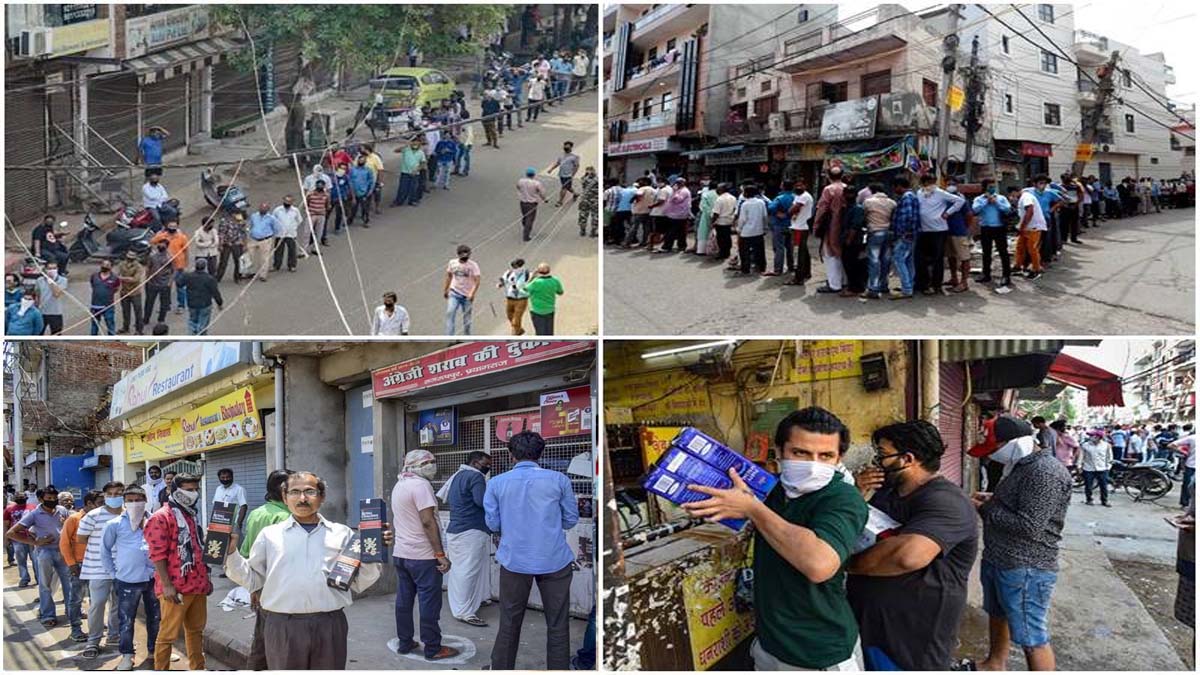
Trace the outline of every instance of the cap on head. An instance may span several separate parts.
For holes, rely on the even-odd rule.
[[[128,250],[125,255],[125,258],[129,260],[137,260],[138,256],[136,252],[132,250]]]
[[[535,176],[537,172],[534,167],[527,167],[525,170],[525,175],[529,177]]]

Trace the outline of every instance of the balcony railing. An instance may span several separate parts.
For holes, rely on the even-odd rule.
[[[677,52],[669,55],[658,57],[647,63],[631,68],[627,72],[627,85],[635,79],[648,75],[667,70],[674,66],[678,65],[679,61]]]
[[[725,120],[719,125],[719,135],[722,141],[730,142],[764,140],[769,136],[769,130],[766,120],[757,117],[749,119]]]
[[[651,115],[628,121],[628,132],[634,132],[664,126],[672,123],[674,118],[673,111],[655,113]]]
[[[649,12],[638,19],[634,24],[633,30],[634,32],[642,30],[667,14],[684,9],[691,5],[664,3]]]

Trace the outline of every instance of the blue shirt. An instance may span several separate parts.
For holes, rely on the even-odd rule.
[[[1121,430],[1116,430],[1111,433],[1112,445],[1115,447],[1125,447],[1127,438],[1126,432]]]
[[[255,240],[261,240],[270,238],[278,235],[280,231],[280,227],[277,221],[270,213],[264,214],[256,211],[250,215],[250,221],[249,236]]]
[[[631,211],[633,200],[637,193],[637,190],[631,187],[620,188],[617,201],[616,211],[621,212]]]
[[[338,176],[334,173],[333,178],[333,183],[329,187],[331,201],[339,201],[347,198],[351,193],[352,189],[349,178],[347,175]]]
[[[892,215],[891,228],[893,234],[905,238],[911,238],[921,230],[920,203],[914,192],[909,190],[897,200],[897,206]]]
[[[152,580],[155,569],[149,558],[149,547],[144,536],[144,527],[133,531],[130,521],[129,513],[125,511],[120,516],[109,521],[103,529],[100,554],[102,563],[106,571],[112,578],[125,583],[143,583]]]
[[[370,193],[374,186],[374,177],[370,169],[365,166],[360,166],[356,165],[349,170],[349,181],[357,197],[363,197]]]
[[[1011,212],[1011,206],[1005,196],[996,193],[994,202],[989,202],[987,193],[976,197],[972,205],[972,210],[980,219],[980,226],[985,227],[1003,227],[1002,215]]]
[[[1043,214],[1049,223],[1051,208],[1054,203],[1061,201],[1061,197],[1057,191],[1048,187],[1045,191],[1039,192],[1034,188],[1032,192],[1039,202]]]
[[[965,208],[948,215],[946,222],[951,236],[969,236],[969,231],[966,219],[966,209]]]
[[[158,165],[162,163],[162,141],[156,137],[142,137],[138,143],[138,147],[143,157],[144,165]]]
[[[451,534],[474,530],[488,532],[485,519],[484,500],[486,485],[485,477],[479,471],[462,470],[452,481],[448,496],[448,501],[450,508],[450,518],[445,532]]]
[[[54,512],[48,512],[39,504],[37,507],[25,513],[18,523],[28,529],[33,538],[38,538],[46,536],[53,536],[55,541],[51,544],[57,549],[57,545],[62,526],[69,514],[66,509],[60,506],[56,507]]]
[[[561,570],[572,562],[574,556],[567,543],[565,531],[574,527],[579,519],[576,499],[569,479],[562,473],[540,468],[534,461],[520,461],[511,470],[493,478],[487,485],[484,500],[486,526],[492,531],[500,533],[500,542],[495,559],[510,571],[522,574],[545,574]]]
[[[11,336],[32,336],[41,335],[44,329],[44,317],[37,307],[31,307],[22,315],[17,315],[21,305],[17,304],[8,305],[5,309],[5,334]]]
[[[449,163],[455,160],[457,153],[457,143],[451,139],[442,138],[435,147],[434,153],[439,163]]]
[[[795,194],[790,191],[779,194],[771,203],[768,208],[771,228],[775,230],[781,230],[790,229],[791,222],[790,211],[795,200]],[[782,216],[778,215],[781,210]]]

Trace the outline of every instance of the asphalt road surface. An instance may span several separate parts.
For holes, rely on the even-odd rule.
[[[267,282],[233,284],[230,271],[221,285],[226,311],[215,311],[209,335],[340,335],[348,333],[333,300],[335,295],[353,335],[370,334],[370,316],[385,291],[394,290],[412,319],[411,335],[444,335],[445,301],[442,296],[443,271],[460,243],[470,245],[484,275],[474,308],[474,335],[508,335],[503,292],[495,284],[513,258],[523,257],[531,269],[544,260],[564,285],[565,294],[558,299],[555,330],[560,335],[598,334],[598,239],[578,235],[576,204],[554,209],[559,180],[545,172],[560,154],[563,141],[572,140],[582,165],[575,184],[587,165],[600,169],[594,94],[577,96],[544,112],[538,121],[501,137],[498,149],[484,147],[483,129],[478,126],[469,177],[453,176],[450,189],[427,192],[419,207],[388,207],[396,191],[399,156],[393,152],[396,142],[378,146],[385,163],[383,213],[372,217],[370,230],[357,226],[340,236],[329,235],[332,245],[321,250],[327,279],[315,255],[300,261],[296,273],[272,272]],[[535,167],[552,200],[539,209],[532,242],[521,242],[519,209],[515,185],[527,167]],[[249,169],[238,181],[254,204],[264,200],[277,204],[285,193],[300,194],[294,172],[280,171],[257,175]],[[86,278],[93,266],[73,265],[70,292],[85,303],[89,300]],[[68,300],[63,321],[68,327],[86,318],[86,311]],[[167,320],[172,335],[187,334],[187,315],[171,313]],[[84,322],[66,332],[85,335],[90,327]],[[185,229],[193,230],[199,218],[185,218]],[[529,316],[525,317],[526,334],[533,334]],[[473,100],[470,110],[478,112],[478,102]]]
[[[1084,230],[1081,245],[1068,244],[1064,257],[1038,281],[1014,278],[1015,291],[1003,296],[972,282],[970,292],[900,301],[878,300],[868,302],[815,293],[824,280],[824,269],[813,254],[814,277],[805,287],[783,286],[783,278],[741,277],[722,270],[725,264],[687,254],[651,255],[643,251],[605,247],[605,335],[1168,335],[1193,333],[1195,318],[1195,210],[1185,209],[1106,222],[1098,229]],[[977,272],[980,262],[977,244],[973,262]],[[996,277],[1000,261],[993,260]],[[768,265],[772,258],[768,242]]]

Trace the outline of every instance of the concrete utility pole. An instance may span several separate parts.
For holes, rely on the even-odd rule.
[[[1101,121],[1104,117],[1106,108],[1114,89],[1113,82],[1120,56],[1119,51],[1113,51],[1107,64],[1101,67],[1096,102],[1090,113],[1090,124],[1083,124],[1081,130],[1080,145],[1086,144],[1090,145],[1094,144],[1097,137]],[[1072,165],[1071,173],[1076,176],[1082,175],[1086,167],[1087,162],[1076,159]]]
[[[971,160],[976,133],[982,126],[980,119],[983,111],[984,101],[984,90],[978,61],[979,45],[979,38],[977,34],[973,39],[966,95],[967,112],[963,125],[966,130],[965,147],[965,181],[969,183],[973,181],[973,164]]]
[[[10,364],[12,371],[12,435],[14,466],[13,484],[18,490],[22,489],[22,480],[24,473],[23,430],[20,389],[21,370],[20,365],[20,349],[19,346],[13,348],[13,357]]]
[[[944,184],[947,174],[948,151],[951,109],[949,99],[950,91],[954,84],[955,73],[957,62],[957,49],[959,44],[958,31],[961,4],[949,5],[950,15],[950,28],[943,40],[944,56],[942,62],[943,78],[940,92],[941,102],[939,114],[939,130],[936,167],[940,183]]]

